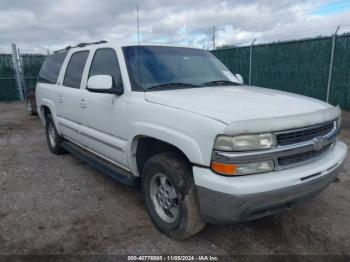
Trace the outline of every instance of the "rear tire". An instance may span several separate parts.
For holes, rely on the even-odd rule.
[[[58,133],[54,124],[51,114],[48,114],[46,117],[46,135],[48,146],[51,152],[58,155],[64,153],[65,151],[61,146],[61,144],[64,140]]]
[[[199,232],[205,225],[200,216],[199,205],[196,190],[193,179],[191,167],[186,161],[176,154],[172,153],[161,153],[150,158],[146,163],[142,172],[142,186],[147,210],[153,222],[159,230],[174,239],[185,239]]]

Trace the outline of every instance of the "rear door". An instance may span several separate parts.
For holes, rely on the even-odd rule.
[[[82,77],[86,64],[87,59],[89,55],[88,49],[83,51],[77,51],[71,54],[64,75],[62,83],[59,83],[58,92],[57,102],[58,106],[58,111],[57,113],[60,131],[61,131],[63,135],[74,142],[81,143],[81,138],[79,133],[80,125],[80,111],[81,103],[80,99],[81,93],[81,83]]]

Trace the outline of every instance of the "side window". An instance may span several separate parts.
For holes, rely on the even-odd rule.
[[[57,81],[60,70],[64,60],[67,54],[67,51],[64,52],[56,53],[47,57],[40,70],[38,80],[39,83],[46,83],[55,84]]]
[[[68,64],[65,74],[63,84],[65,86],[79,89],[83,73],[87,58],[89,54],[89,51],[78,51],[72,55]]]
[[[121,74],[117,57],[115,50],[110,48],[101,48],[96,51],[90,68],[89,77],[96,75],[108,75],[112,76],[114,86],[122,86],[122,81]]]

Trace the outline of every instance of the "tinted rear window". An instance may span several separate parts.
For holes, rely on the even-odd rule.
[[[64,60],[67,54],[67,52],[60,52],[49,56],[45,61],[39,73],[38,82],[45,83],[55,84],[57,81],[60,70]]]
[[[63,85],[65,86],[75,88],[80,88],[80,85],[86,61],[89,54],[89,51],[81,51],[73,54],[71,57],[66,70]]]

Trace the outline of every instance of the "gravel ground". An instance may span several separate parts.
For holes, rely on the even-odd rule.
[[[57,156],[50,153],[47,146],[43,127],[37,117],[30,117],[25,114],[25,105],[18,103],[0,103],[0,255],[31,254],[37,255],[46,254],[194,254],[236,255],[253,254],[261,255],[290,254],[315,255],[350,254],[350,177],[347,171],[342,172],[339,183],[333,183],[318,197],[300,206],[276,215],[247,223],[241,223],[228,226],[207,225],[205,229],[197,235],[186,241],[175,241],[163,235],[153,226],[145,210],[140,189],[119,185],[69,154]],[[346,143],[350,144],[350,129],[343,129],[341,136]],[[345,170],[349,170],[349,161],[346,161]]]

